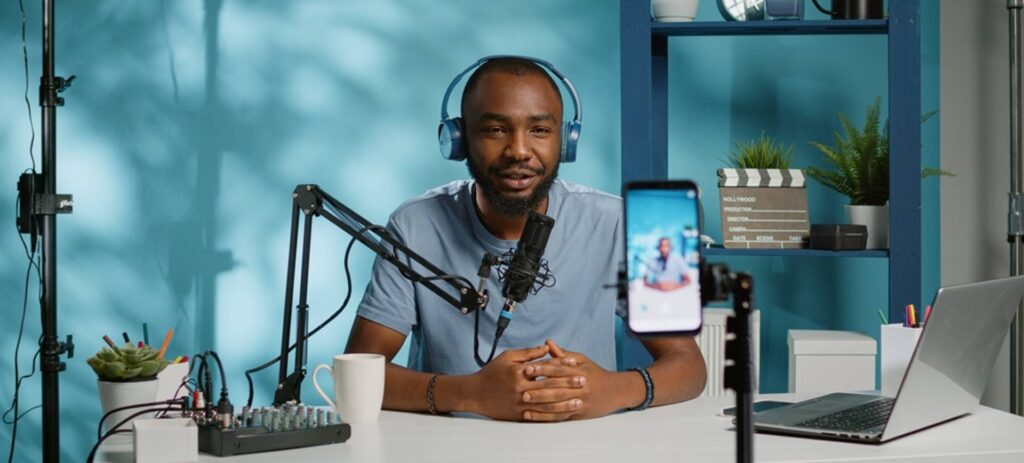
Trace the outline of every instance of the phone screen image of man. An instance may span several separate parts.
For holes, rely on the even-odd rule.
[[[693,331],[699,329],[701,322],[699,279],[699,229],[696,191],[691,189],[647,189],[627,191],[626,220],[626,234],[629,322],[630,328],[637,332]]]

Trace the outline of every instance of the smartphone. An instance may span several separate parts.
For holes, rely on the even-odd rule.
[[[753,403],[753,413],[757,413],[784,406],[792,404],[788,402],[766,400]],[[729,407],[722,410],[721,414],[725,416],[731,416],[735,415],[735,407]]]
[[[624,189],[626,274],[628,288],[627,295],[627,327],[635,336],[690,335],[699,333],[702,325],[702,312],[699,282],[700,249],[699,238],[701,229],[699,209],[699,188],[690,180],[629,182]]]

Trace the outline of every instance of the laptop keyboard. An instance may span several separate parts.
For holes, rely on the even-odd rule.
[[[896,400],[889,398],[883,399],[870,402],[798,423],[796,426],[802,427],[853,432],[864,431],[885,424]]]

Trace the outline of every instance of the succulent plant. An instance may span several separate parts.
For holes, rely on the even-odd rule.
[[[763,130],[759,138],[746,141],[735,141],[735,149],[729,153],[727,161],[732,167],[742,169],[788,169],[795,149],[792,145],[788,147],[781,143],[776,143],[775,138],[766,136]]]
[[[97,374],[100,380],[119,382],[153,378],[170,362],[158,356],[158,351],[150,346],[137,347],[130,344],[125,344],[121,347],[104,348],[86,361]]]

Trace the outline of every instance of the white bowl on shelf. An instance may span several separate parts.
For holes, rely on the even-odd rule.
[[[652,0],[652,15],[656,21],[663,22],[674,22],[693,21],[696,15],[699,0]]]

